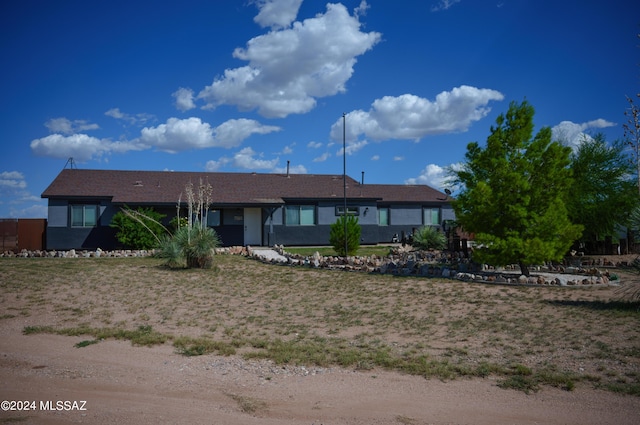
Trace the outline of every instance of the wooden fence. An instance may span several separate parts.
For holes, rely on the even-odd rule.
[[[0,219],[0,252],[8,251],[19,252],[24,249],[29,250],[43,250],[46,246],[46,219]]]

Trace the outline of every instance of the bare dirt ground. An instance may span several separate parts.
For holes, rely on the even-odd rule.
[[[180,356],[169,343],[148,347],[132,346],[129,341],[106,340],[81,348],[73,347],[87,337],[45,334],[23,335],[25,325],[67,325],[79,323],[139,323],[149,321],[162,330],[198,334],[195,325],[190,324],[189,310],[161,310],[162,320],[154,318],[158,305],[135,303],[139,296],[131,287],[123,299],[108,295],[117,287],[96,288],[77,283],[84,274],[70,266],[68,273],[75,276],[67,286],[59,286],[42,270],[33,271],[31,285],[38,285],[40,275],[47,290],[5,285],[0,300],[0,400],[35,401],[35,411],[0,411],[0,423],[51,424],[75,423],[108,424],[339,424],[640,424],[640,397],[596,389],[588,385],[579,385],[571,392],[550,386],[533,393],[501,389],[496,384],[497,377],[455,379],[446,382],[374,368],[367,370],[326,366],[277,365],[269,360],[245,360],[240,354],[225,356],[210,354],[193,357]],[[574,299],[605,298],[611,294],[605,290],[581,293],[577,291],[565,293]],[[492,296],[514,297],[521,292],[528,296],[532,289],[497,288]],[[20,274],[0,264],[0,281]],[[165,273],[143,266],[149,279],[156,280]],[[185,295],[170,297],[161,294],[171,304],[183,301]],[[633,334],[619,340],[630,341],[632,348],[640,348]],[[590,359],[585,351],[580,367],[591,368]],[[41,409],[56,406],[58,401],[70,401],[61,410]],[[568,364],[581,357],[562,358],[556,353],[559,363]],[[468,356],[475,354],[474,340],[468,340]],[[200,275],[185,272],[182,277],[187,283],[191,277]],[[355,333],[354,329],[343,323],[345,334]],[[449,344],[444,332],[439,344]],[[411,280],[411,285],[434,285]],[[218,334],[229,328],[228,324],[217,329]],[[67,405],[86,410],[64,410]],[[193,299],[191,311],[200,307]],[[632,362],[632,371],[637,374],[637,363]],[[637,319],[632,319],[631,328],[637,328]],[[477,291],[493,290],[479,285]],[[446,318],[436,317],[447,327]],[[269,270],[261,265],[258,274]],[[264,298],[266,293],[256,293],[257,298]],[[288,274],[287,269],[281,268],[277,272]],[[582,326],[595,326],[588,321]],[[559,308],[555,304],[543,308]]]

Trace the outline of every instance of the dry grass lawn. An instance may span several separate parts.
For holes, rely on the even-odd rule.
[[[24,333],[49,333],[87,336],[79,348],[113,338],[130,340],[135,345],[171,344],[183,355],[213,354],[272,359],[278,363],[346,367],[359,370],[379,368],[446,380],[467,377],[497,377],[501,386],[531,392],[549,385],[569,390],[584,386],[640,396],[640,303],[624,301],[615,287],[521,287],[466,283],[452,280],[386,276],[270,265],[237,256],[217,256],[213,270],[168,270],[160,260],[150,258],[32,259],[0,259],[0,323],[19,319],[25,323]],[[616,270],[627,284],[635,279],[634,275]]]

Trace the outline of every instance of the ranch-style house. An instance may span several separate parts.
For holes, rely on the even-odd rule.
[[[344,211],[344,187],[342,175],[197,172],[95,170],[70,168],[62,170],[41,196],[48,199],[48,216],[46,232],[47,250],[83,249],[122,249],[115,236],[117,230],[109,226],[114,215],[123,208],[151,207],[165,215],[166,224],[176,215],[179,207],[184,217],[187,210],[185,188],[191,182],[196,188],[201,182],[211,184],[212,192],[207,224],[217,232],[224,246],[250,245],[255,246],[274,246],[328,245],[330,227]],[[356,214],[362,229],[362,244],[387,243],[424,225],[436,226],[441,229],[446,222],[455,218],[448,195],[425,185],[364,184],[346,176],[347,214]]]

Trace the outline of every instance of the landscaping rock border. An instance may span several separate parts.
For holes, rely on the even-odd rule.
[[[215,250],[216,254],[231,255],[241,255],[267,263],[274,264],[385,274],[404,276],[435,277],[482,283],[537,286],[542,285],[554,286],[619,285],[620,281],[616,275],[610,274],[607,268],[631,266],[625,262],[614,263],[609,260],[577,257],[570,257],[562,264],[532,267],[531,276],[525,276],[518,273],[519,267],[515,265],[496,270],[487,266],[473,263],[461,253],[453,253],[438,251],[411,251],[400,246],[392,250],[388,256],[352,256],[347,258],[336,256],[322,256],[317,252],[310,256],[288,253],[283,245],[274,245],[273,250],[278,254],[273,256],[260,255],[260,249],[255,249],[249,246],[238,246],[219,248]],[[17,253],[5,250],[0,257],[41,258],[106,258],[147,257],[155,254],[155,250],[120,250],[104,251],[99,248],[95,250],[23,250]]]
[[[559,265],[552,265],[531,267],[531,276],[526,276],[519,273],[519,266],[513,265],[496,270],[484,265],[475,264],[461,254],[438,251],[411,251],[399,249],[391,252],[389,256],[354,256],[346,258],[335,256],[322,256],[317,252],[310,256],[288,253],[284,246],[276,245],[273,249],[278,255],[270,258],[261,255],[248,246],[247,256],[266,263],[286,265],[295,265],[316,268],[334,269],[405,276],[432,277],[448,278],[463,281],[471,281],[481,283],[536,286],[542,285],[553,286],[616,285],[620,283],[618,276],[610,274],[609,270],[602,270],[596,267],[590,267]],[[625,266],[602,261],[603,267]]]

